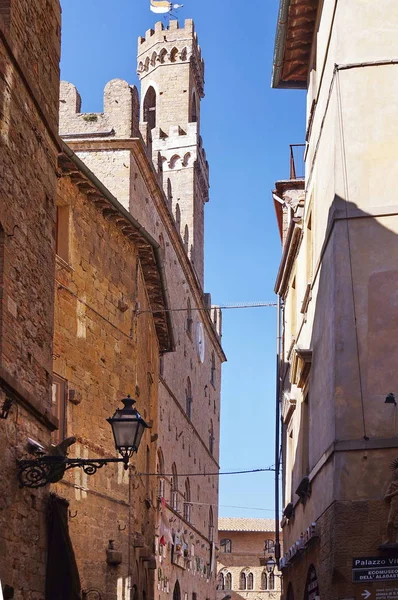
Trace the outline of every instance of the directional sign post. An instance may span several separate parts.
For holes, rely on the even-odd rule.
[[[398,581],[398,559],[395,555],[394,557],[369,557],[353,558],[353,564],[352,575],[354,583],[363,583],[375,581],[381,581],[385,582],[390,581]]]
[[[386,588],[381,585],[383,584],[372,584],[365,586],[359,586],[355,588],[355,600],[398,600],[398,588]]]

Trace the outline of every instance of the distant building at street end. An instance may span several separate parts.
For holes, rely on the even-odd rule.
[[[398,154],[398,114],[395,106],[398,92],[398,5],[396,0],[386,0],[381,4],[359,0],[280,0],[274,59],[272,86],[278,88],[303,88],[307,90],[306,136],[301,146],[291,146],[290,176],[278,181],[272,194],[282,243],[282,256],[274,289],[280,298],[280,336],[277,409],[281,417],[282,457],[283,548],[280,563],[286,600],[330,600],[397,597],[398,471],[397,399],[398,385],[398,204],[396,196],[396,158]]]
[[[217,600],[279,600],[281,592],[281,576],[277,568],[272,569],[271,562],[274,558],[275,550],[275,519],[247,518],[230,518],[220,517],[218,531],[219,552],[217,570],[218,574],[217,589]]]

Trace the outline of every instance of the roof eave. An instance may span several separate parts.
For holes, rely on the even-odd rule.
[[[304,56],[304,60],[300,61],[307,67],[307,72],[298,79],[286,79],[283,73],[286,60],[286,51],[291,52],[291,48],[286,47],[289,29],[294,29],[298,25],[294,15],[295,9],[297,12],[297,4],[291,0],[280,0],[275,40],[272,75],[271,82],[271,87],[277,89],[308,89],[307,79],[309,62],[309,57]],[[315,23],[315,19],[312,23],[314,11],[316,12],[318,4],[318,0],[308,0],[308,4],[304,0],[302,4],[307,4],[305,13],[311,13],[308,23],[309,28],[306,33],[313,34]],[[298,56],[298,63],[302,58],[302,50]]]

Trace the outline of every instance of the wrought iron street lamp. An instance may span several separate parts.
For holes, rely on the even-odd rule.
[[[19,482],[21,487],[38,488],[59,481],[67,470],[77,467],[82,468],[87,475],[94,475],[98,469],[109,463],[123,462],[127,471],[130,458],[138,449],[144,430],[149,427],[134,406],[135,400],[129,396],[121,401],[125,407],[117,409],[113,417],[107,419],[112,428],[116,448],[122,457],[116,458],[82,459],[78,458],[69,458],[65,456],[67,447],[75,442],[75,438],[70,438],[60,445],[65,452],[57,455],[51,454],[46,455],[42,453],[35,459],[17,461]]]
[[[268,574],[269,574],[273,573],[275,569],[276,563],[275,559],[271,556],[270,556],[267,561],[266,564],[266,570]]]

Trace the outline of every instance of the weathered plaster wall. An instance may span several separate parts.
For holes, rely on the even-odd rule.
[[[316,66],[312,66],[308,98],[308,120],[315,100],[306,159],[306,203],[302,224],[303,236],[290,281],[285,314],[289,329],[293,296],[296,307],[296,345],[313,350],[312,365],[307,390],[285,383],[285,387],[298,401],[287,430],[293,431],[290,464],[293,472],[286,475],[286,488],[291,484],[292,493],[285,499],[295,503],[295,515],[284,528],[285,549],[291,547],[313,520],[319,522],[328,511],[339,511],[340,503],[361,501],[358,510],[373,511],[375,524],[370,535],[363,536],[364,527],[354,517],[350,526],[345,517],[321,527],[321,546],[330,544],[333,536],[345,536],[352,555],[376,555],[385,535],[386,507],[382,500],[391,473],[389,464],[398,454],[395,426],[395,406],[383,403],[387,394],[397,388],[395,339],[397,306],[396,293],[398,248],[397,241],[398,228],[397,205],[394,195],[394,157],[397,152],[398,121],[394,101],[397,90],[397,64],[376,64],[398,58],[398,46],[395,23],[398,16],[396,2],[385,2],[383,10],[355,0],[348,3],[338,3],[333,21],[334,2],[325,2],[314,40],[316,47]],[[321,598],[339,598],[351,596],[348,570],[326,581]],[[307,391],[309,395],[308,439],[309,449],[309,473],[302,471],[303,434],[302,405]],[[304,475],[309,475],[312,484],[311,495],[303,506],[294,491]],[[311,283],[311,299],[303,315],[300,311],[308,283]],[[321,557],[314,555],[314,564],[321,569]],[[295,274],[297,279],[294,295],[291,285]],[[308,563],[299,576],[305,580]],[[308,221],[311,214],[312,232],[308,232]],[[295,574],[289,569],[288,582]],[[290,362],[286,352],[283,360]]]

